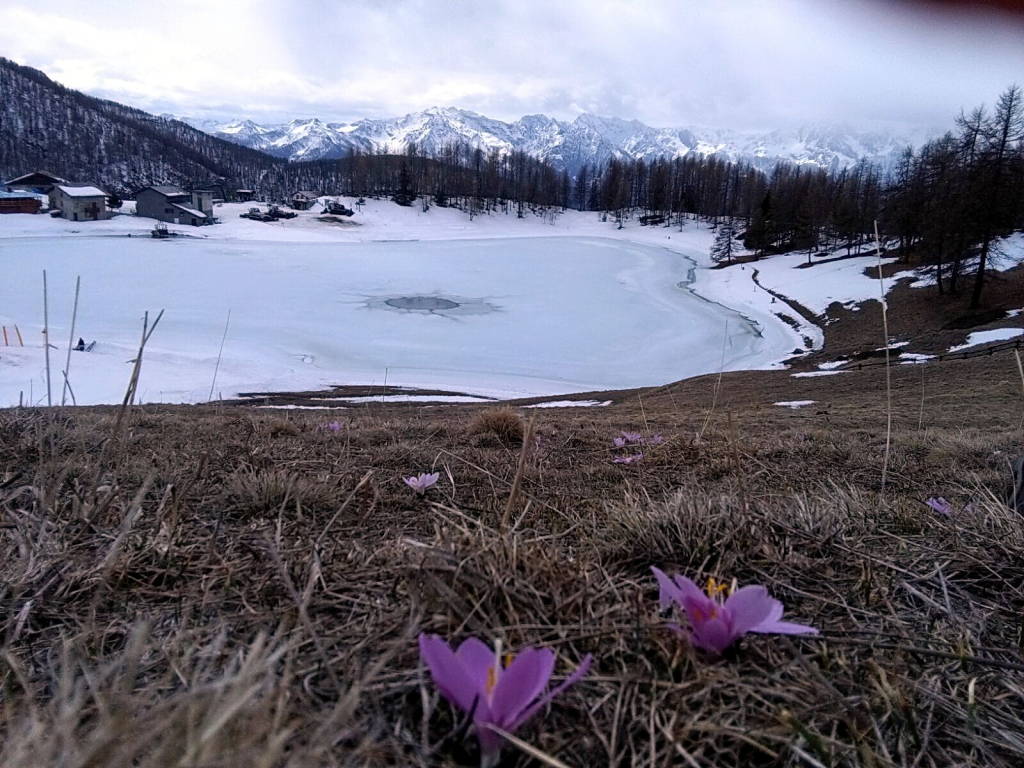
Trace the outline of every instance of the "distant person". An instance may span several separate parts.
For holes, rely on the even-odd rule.
[[[74,348],[75,351],[85,351],[86,347],[86,344],[83,338],[80,337],[77,344]]]

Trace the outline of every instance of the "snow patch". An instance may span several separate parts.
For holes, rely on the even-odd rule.
[[[368,403],[396,403],[409,402],[432,403],[472,403],[493,402],[492,398],[461,395],[378,395],[372,396],[336,397],[328,398],[312,398],[319,401],[339,401],[353,404]]]
[[[600,401],[596,400],[558,400],[522,406],[525,408],[540,408],[573,407],[604,407],[612,404],[611,400]]]
[[[996,329],[974,332],[970,334],[964,344],[951,347],[948,351],[952,353],[983,344],[1009,340],[1024,335],[1024,328],[999,328]]]

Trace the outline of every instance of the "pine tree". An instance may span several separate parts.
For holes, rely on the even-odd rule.
[[[734,234],[735,236],[733,225],[731,220],[727,220],[719,225],[717,234],[710,253],[712,259],[717,265],[723,262],[732,265],[735,253]]]

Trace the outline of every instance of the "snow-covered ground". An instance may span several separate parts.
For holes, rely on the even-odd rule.
[[[998,272],[1012,269],[1024,263],[1024,232],[1018,232],[995,242],[985,268],[990,272]],[[908,270],[895,274],[893,279],[911,278],[910,287],[917,288],[932,286],[936,285],[936,275],[934,267],[921,270]],[[968,283],[973,277],[973,273],[977,265],[976,257],[970,266],[964,269]]]
[[[441,388],[490,397],[523,397],[660,384],[711,371],[775,367],[809,338],[820,346],[821,330],[801,319],[750,280],[756,267],[762,284],[817,310],[834,293],[847,302],[877,295],[877,282],[856,276],[867,265],[850,260],[799,271],[800,257],[785,256],[721,270],[707,270],[713,232],[688,220],[685,229],[604,223],[597,214],[570,211],[550,216],[469,215],[453,209],[406,207],[371,199],[351,220],[322,221],[317,210],[281,222],[265,223],[238,218],[250,204],[225,204],[215,209],[223,224],[201,228],[167,225],[182,236],[160,241],[148,237],[154,221],[124,214],[103,222],[70,222],[39,215],[0,216],[0,260],[6,273],[0,297],[0,325],[18,326],[28,347],[0,346],[0,405],[45,401],[41,272],[48,271],[53,399],[60,401],[75,276],[83,277],[76,336],[99,342],[92,353],[72,353],[70,378],[78,403],[119,402],[129,376],[145,310],[167,310],[146,351],[139,394],[144,401],[199,402],[208,399],[228,310],[232,314],[213,395],[228,397],[240,392],[311,389],[346,383]],[[463,306],[435,313],[394,309],[383,302],[403,295],[447,298]],[[797,329],[778,318],[779,311],[798,321]]]
[[[951,347],[949,350],[950,353],[961,351],[977,345],[994,342],[1011,340],[1020,336],[1024,336],[1024,328],[1016,328],[1009,327],[973,332],[969,334],[965,343]]]

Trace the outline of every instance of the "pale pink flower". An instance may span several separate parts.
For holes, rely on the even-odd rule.
[[[636,454],[616,456],[612,459],[613,463],[629,464],[641,461],[644,457],[644,453],[636,453]]]
[[[942,497],[927,499],[926,504],[936,512],[945,516],[951,516],[954,510],[952,504]]]
[[[436,484],[439,478],[439,473],[424,473],[414,476],[403,478],[404,483],[418,493],[422,495],[430,488]]]

